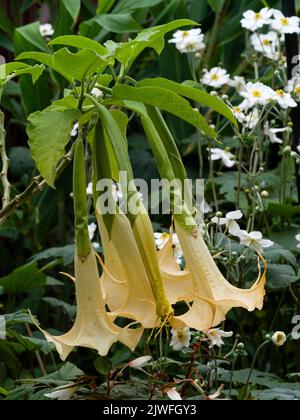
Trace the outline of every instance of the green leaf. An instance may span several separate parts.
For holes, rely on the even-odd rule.
[[[114,5],[117,0],[99,0],[98,3],[97,14],[108,13]]]
[[[268,210],[270,214],[286,218],[287,219],[291,219],[296,216],[300,214],[300,205],[294,206],[285,204],[273,203],[269,203]]]
[[[225,0],[208,0],[208,3],[213,10],[217,13],[220,13],[222,10],[224,6],[225,2]]]
[[[80,49],[88,49],[92,50],[101,56],[104,55],[108,54],[108,50],[103,46],[97,42],[89,38],[77,35],[68,35],[64,36],[61,36],[54,39],[48,44],[51,45],[63,45],[73,47]]]
[[[14,41],[16,49],[17,54],[29,48],[22,48],[22,42],[24,41],[28,44],[33,46],[38,50],[45,51],[49,51],[49,50],[44,38],[40,35],[40,22],[36,22],[17,28],[16,29],[14,35]]]
[[[296,275],[294,269],[289,265],[269,264],[268,269],[267,282],[267,286],[271,289],[276,290],[280,290],[285,288],[296,282],[300,279],[300,274]]]
[[[226,104],[219,99],[197,88],[188,86],[184,84],[180,84],[167,79],[161,78],[156,78],[154,79],[146,79],[138,83],[136,87],[152,86],[164,88],[172,91],[182,96],[186,97],[206,106],[206,107],[210,108],[224,116],[236,126],[238,126],[237,122],[232,112]]]
[[[94,24],[98,25],[101,28],[103,28],[110,32],[117,33],[127,33],[138,32],[142,30],[142,28],[139,23],[136,22],[129,13],[123,13],[121,14],[104,14],[98,15],[90,20],[82,23],[80,27],[80,32],[85,31],[85,28],[93,25]]]
[[[159,4],[164,2],[164,0],[121,0],[114,9],[114,13],[119,12],[129,12],[134,11],[140,9],[145,9],[149,8],[154,7]]]
[[[70,245],[67,245],[63,247],[51,248],[37,254],[32,257],[31,262],[37,262],[39,261],[53,259],[62,258],[64,263],[64,266],[67,266],[73,263],[74,259],[74,255],[75,249],[74,244]]]
[[[33,83],[34,84],[36,83],[43,73],[45,69],[45,66],[43,65],[37,65],[27,68],[19,69],[15,71],[15,75],[18,76],[24,75],[27,74],[31,75]]]
[[[172,114],[178,117],[192,125],[198,129],[203,131],[206,135],[212,138],[216,138],[216,133],[207,123],[204,117],[197,111],[195,111],[187,101],[175,93],[166,89],[159,87],[144,87],[138,88],[127,86],[118,86],[113,89],[113,97],[117,99],[133,101],[139,102],[159,108]]]
[[[55,188],[56,168],[59,161],[65,155],[65,148],[70,140],[70,135],[73,125],[79,117],[79,111],[75,110],[68,110],[60,112],[50,107],[41,112],[39,111],[29,116],[30,123],[27,128],[27,132],[29,137],[29,143],[33,159],[34,159],[40,173],[51,187]]]
[[[79,0],[62,0],[66,9],[72,18],[74,22],[77,20],[80,10],[81,5],[81,1]]]
[[[20,267],[7,276],[0,279],[0,286],[3,286],[5,292],[13,295],[20,294],[28,292],[32,289],[46,285],[46,278],[44,274],[37,268],[36,264],[31,263],[24,266]]]

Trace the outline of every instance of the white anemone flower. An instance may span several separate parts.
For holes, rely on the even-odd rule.
[[[260,12],[256,12],[251,10],[246,11],[243,15],[243,20],[242,18],[241,23],[242,27],[254,32],[261,28],[265,25],[270,23],[270,20],[273,14],[273,9],[265,8],[263,8]]]
[[[230,79],[230,75],[228,74],[226,70],[219,67],[215,67],[210,70],[205,70],[203,78],[201,79],[202,83],[211,87],[216,88],[220,88],[229,83]]]
[[[210,343],[210,348],[212,348],[215,346],[219,347],[219,348],[223,346],[224,344],[223,338],[229,338],[233,336],[233,332],[226,332],[222,330],[219,328],[215,329],[212,329],[207,332],[207,334],[206,334]]]
[[[175,44],[177,49],[182,53],[193,53],[202,51],[205,47],[204,40],[204,34],[202,34],[201,29],[194,29],[186,31],[179,30],[173,34],[173,38],[168,42]]]
[[[91,223],[88,227],[89,234],[90,240],[93,240],[94,237],[97,229],[97,225],[95,223]]]
[[[300,21],[299,17],[295,16],[289,17],[284,16],[281,11],[277,10],[274,10],[274,19],[272,19],[271,24],[273,29],[277,31],[281,34],[291,34],[295,33],[298,34],[300,33],[300,29],[299,25]]]
[[[225,225],[231,235],[235,236],[239,236],[239,234],[241,230],[236,220],[240,220],[243,216],[243,214],[241,210],[237,210],[237,211],[230,212],[226,214],[225,218],[221,218],[215,217],[212,220],[212,222],[220,226],[224,226]]]
[[[250,107],[256,105],[260,105],[264,106],[274,97],[275,93],[271,88],[267,86],[260,82],[252,83],[253,82],[248,82],[245,87],[245,91],[241,92],[241,96],[243,96],[248,102]]]
[[[236,161],[235,156],[231,153],[229,149],[225,149],[225,150],[217,148],[213,148],[210,150],[211,154],[210,159],[214,161],[222,160],[223,163],[225,167],[232,168],[234,165],[235,167]]]
[[[50,393],[44,394],[44,396],[50,399],[55,400],[71,400],[78,388],[74,383],[73,383],[53,389],[55,390],[54,391]]]
[[[137,358],[131,361],[127,364],[128,367],[139,370],[140,369],[148,365],[152,359],[152,356],[144,356]]]
[[[275,93],[274,97],[280,106],[284,109],[293,108],[297,107],[297,103],[295,101],[292,97],[290,93],[288,93],[281,89],[279,89],[275,91]]]
[[[171,331],[172,337],[170,345],[175,351],[179,351],[184,349],[188,349],[190,345],[191,337],[191,333],[189,328],[187,327],[186,327],[182,329],[172,329]]]
[[[271,241],[266,239],[263,239],[263,236],[261,232],[256,232],[258,231],[248,233],[247,231],[241,231],[239,236],[240,238],[241,244],[254,249],[259,253],[262,254],[264,249],[265,248],[269,248],[273,246],[275,244]]]
[[[274,31],[272,31],[266,34],[258,34],[256,33],[251,36],[251,43],[253,47],[256,51],[273,60],[278,60],[279,58],[278,43],[280,42],[278,34]]]
[[[48,23],[44,24],[41,24],[39,30],[40,28],[40,32],[41,36],[46,38],[51,37],[54,35],[54,30],[52,25]]]
[[[232,111],[234,115],[238,122],[243,123],[246,121],[246,116],[243,110],[240,106],[233,106],[232,109]]]
[[[279,137],[278,136],[279,133],[283,133],[289,131],[290,129],[289,127],[283,128],[270,128],[269,123],[268,121],[265,125],[264,129],[265,135],[269,138],[271,143],[276,144],[283,144],[283,140]]]

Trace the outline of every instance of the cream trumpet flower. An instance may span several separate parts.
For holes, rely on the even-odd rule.
[[[100,356],[106,356],[111,347],[115,342],[120,341],[132,350],[137,346],[142,334],[142,329],[132,329],[128,328],[122,329],[115,325],[113,321],[114,316],[107,313],[105,307],[105,303],[102,296],[101,286],[99,280],[99,275],[95,253],[92,251],[87,258],[83,260],[79,258],[77,254],[75,256],[75,280],[77,307],[77,314],[74,326],[67,334],[60,336],[53,336],[39,328],[45,336],[47,341],[54,344],[63,362],[75,347],[84,347],[97,350]]]
[[[110,238],[98,205],[97,207],[96,214],[104,251],[105,260],[101,282],[105,301],[113,315],[117,316],[121,316],[135,321],[141,323],[144,328],[155,328],[157,317],[155,300],[153,295],[145,268],[129,221],[125,214],[120,209],[114,217],[113,225]]]
[[[259,263],[259,274],[257,280],[251,289],[245,290],[239,289],[231,285],[223,276],[219,270],[204,240],[200,234],[196,237],[191,235],[179,225],[175,223],[176,227],[176,232],[179,238],[187,265],[187,270],[190,274],[192,286],[190,290],[190,301],[186,300],[186,304],[193,303],[188,312],[181,316],[174,318],[173,325],[173,329],[178,329],[188,327],[201,331],[206,332],[212,328],[217,326],[224,320],[227,313],[234,307],[240,307],[250,311],[257,309],[262,309],[265,294],[266,272],[266,263],[264,272],[262,273]]]

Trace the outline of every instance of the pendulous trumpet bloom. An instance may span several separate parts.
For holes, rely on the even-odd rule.
[[[239,289],[231,285],[222,275],[201,235],[193,236],[183,229],[180,225],[175,223],[176,227],[176,232],[179,238],[187,265],[187,271],[190,275],[191,287],[190,284],[186,286],[186,291],[190,290],[190,298],[185,300],[187,304],[193,302],[188,312],[181,316],[174,318],[173,328],[182,328],[186,326],[197,330],[206,332],[213,327],[217,326],[224,320],[227,313],[233,308],[240,307],[250,311],[257,309],[262,309],[265,293],[266,274],[267,264],[262,274],[259,264],[259,273],[258,278],[252,288],[247,290]]]
[[[75,254],[75,279],[77,307],[77,314],[74,326],[67,334],[60,336],[53,336],[39,328],[43,333],[48,341],[54,344],[62,360],[66,360],[70,352],[77,346],[93,349],[98,351],[99,355],[106,356],[111,347],[115,342],[120,341],[133,351],[140,339],[142,334],[142,329],[120,328],[113,323],[114,317],[106,311],[99,279],[99,275],[95,253],[92,251],[86,259],[82,260]]]
[[[108,233],[98,206],[97,207],[97,218],[103,246],[105,259],[101,281],[105,301],[112,313],[116,316],[128,318],[140,323],[145,328],[153,328],[156,324],[157,318],[155,301],[141,255],[140,255],[129,220],[120,209],[114,217],[114,221],[110,238]]]

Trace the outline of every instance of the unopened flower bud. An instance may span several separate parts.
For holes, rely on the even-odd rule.
[[[281,347],[286,343],[287,339],[285,332],[279,331],[273,335],[272,340],[273,344],[278,347]]]
[[[223,213],[221,212],[217,212],[216,215],[217,218],[222,218],[223,217]]]
[[[245,348],[245,347],[244,343],[238,343],[237,348],[237,350],[243,351]]]
[[[212,91],[210,94],[213,96],[218,96],[218,93],[216,91]]]
[[[269,196],[269,192],[265,190],[261,192],[261,197],[264,198],[268,198]]]
[[[286,146],[283,150],[284,153],[290,153],[292,151],[290,146]]]
[[[292,151],[290,155],[292,158],[297,158],[298,156],[298,154],[294,151]]]

